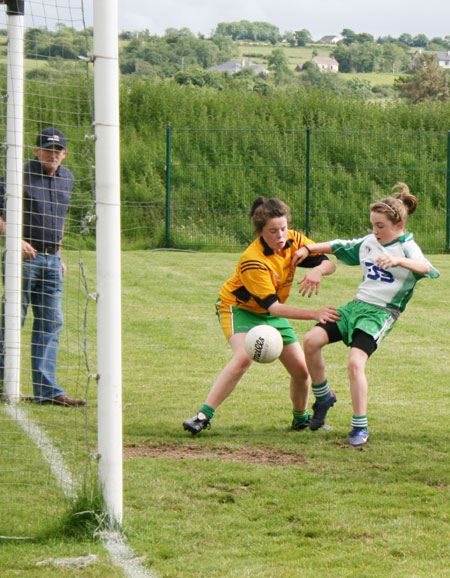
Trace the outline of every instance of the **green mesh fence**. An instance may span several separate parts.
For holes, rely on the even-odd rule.
[[[294,227],[306,232],[315,240],[355,237],[367,232],[369,225],[369,203],[388,195],[396,181],[406,182],[419,200],[418,209],[408,224],[424,251],[438,253],[448,250],[449,142],[448,132],[391,132],[295,129],[215,129],[175,128],[168,126],[166,149],[166,205],[152,204],[153,223],[164,223],[164,229],[153,230],[159,246],[199,250],[239,250],[253,239],[248,219],[249,208],[257,195],[278,196],[291,207]],[[145,217],[143,212],[137,219],[144,225]]]
[[[369,203],[388,195],[393,185],[398,181],[406,182],[419,200],[418,210],[407,224],[422,248],[428,252],[442,252],[446,247],[448,139],[446,133],[323,131],[318,130],[311,133],[311,224],[313,235],[323,238],[358,236],[366,233],[369,225]]]

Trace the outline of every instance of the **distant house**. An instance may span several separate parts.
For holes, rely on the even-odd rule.
[[[322,37],[319,41],[320,43],[327,44],[337,44],[341,39],[342,41],[343,37],[339,35],[327,35]]]
[[[438,60],[439,66],[450,70],[450,51],[437,51],[425,50],[419,49],[414,55],[413,59],[413,63],[419,55],[423,53],[427,54],[431,54],[435,56]]]
[[[210,67],[209,70],[212,70],[226,72],[230,74],[234,74],[238,72],[244,68],[251,68],[256,74],[260,73],[269,74],[269,70],[263,67],[250,61],[243,60],[241,61],[228,61],[219,65]]]
[[[326,72],[333,72],[337,73],[339,70],[339,64],[334,58],[324,57],[320,57],[316,56],[311,59],[311,63],[318,67],[321,71]]]

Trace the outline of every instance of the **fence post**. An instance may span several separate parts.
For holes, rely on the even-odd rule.
[[[166,211],[165,234],[165,247],[168,248],[170,247],[170,237],[171,215],[171,144],[172,128],[170,123],[168,123],[166,129]]]
[[[306,130],[306,196],[305,219],[305,232],[308,237],[310,236],[310,173],[311,151],[311,127],[307,125]]]
[[[447,203],[446,226],[446,251],[450,253],[450,130],[448,131],[447,146],[447,176],[446,181]]]

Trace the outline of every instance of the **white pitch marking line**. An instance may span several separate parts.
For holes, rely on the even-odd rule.
[[[6,404],[2,408],[12,419],[16,420],[40,451],[49,465],[53,475],[59,481],[64,494],[71,499],[76,497],[79,484],[75,483],[70,471],[65,464],[63,456],[53,445],[51,440],[43,430],[28,418],[27,414],[14,404]],[[114,565],[120,567],[128,578],[157,578],[157,574],[149,570],[142,565],[143,557],[136,557],[133,551],[126,543],[126,538],[121,532],[101,532],[103,545],[108,552]]]

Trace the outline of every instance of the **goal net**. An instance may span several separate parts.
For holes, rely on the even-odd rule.
[[[55,338],[50,345],[51,359],[36,359],[43,350],[39,341],[47,330],[46,319],[57,316],[47,298],[45,283],[33,283],[28,294],[30,303],[24,318],[23,304],[19,304],[14,322],[19,328],[20,340],[7,344],[5,331],[4,349],[19,347],[18,398],[12,404],[7,393],[7,374],[1,388],[0,435],[0,534],[5,538],[18,539],[38,536],[48,528],[53,519],[57,520],[84,488],[91,487],[96,474],[97,441],[96,321],[95,287],[96,283],[94,171],[93,74],[89,55],[92,51],[93,29],[86,26],[82,0],[33,0],[24,2],[24,17],[16,25],[23,25],[23,118],[20,138],[23,163],[36,158],[36,137],[44,128],[53,127],[64,134],[67,140],[67,156],[61,164],[74,175],[73,190],[65,220],[61,258],[66,270],[63,280],[62,305],[63,325],[59,335],[59,349]],[[11,27],[15,17],[9,13],[11,2],[0,7],[0,141],[3,145],[0,165],[5,191],[9,182],[22,180],[22,174],[11,174],[8,153],[12,150],[8,114],[11,98],[8,76],[11,56]],[[50,366],[56,357],[56,382],[70,399],[88,401],[86,406],[69,407],[52,403],[36,403],[36,366]],[[3,295],[5,295],[5,271],[9,272],[8,259],[15,251],[8,249],[8,230],[3,249]],[[56,260],[51,248],[39,247],[42,260]],[[10,313],[4,298],[4,326],[11,326]],[[60,217],[58,202],[49,209]],[[31,213],[35,207],[33,199],[26,205]],[[12,218],[5,208],[7,228]],[[21,247],[21,239],[16,240],[16,246]],[[44,230],[42,239],[48,238]]]

